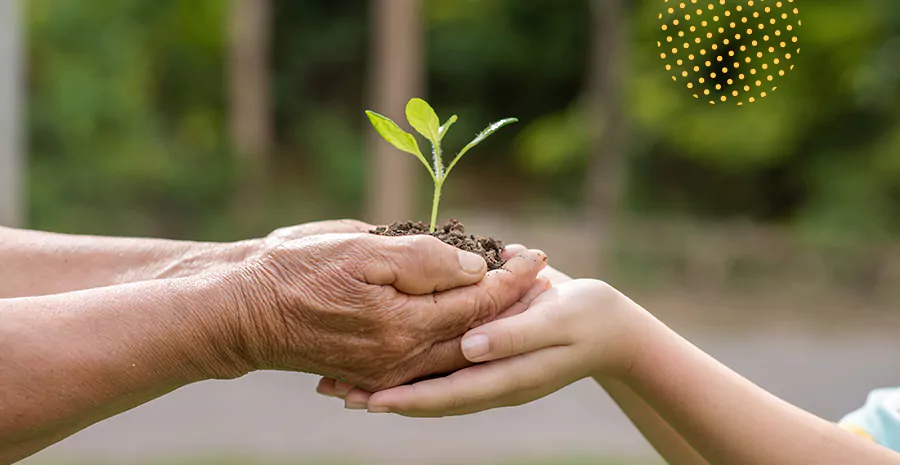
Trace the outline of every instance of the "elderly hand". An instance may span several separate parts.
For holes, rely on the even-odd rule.
[[[372,390],[395,386],[428,375],[455,371],[470,364],[459,350],[460,337],[467,331],[493,319],[512,306],[532,287],[547,258],[540,251],[524,251],[509,260],[504,269],[487,273],[483,258],[455,248],[429,236],[384,237],[366,234],[327,234],[287,242],[225,276],[226,289],[231,289],[237,306],[226,326],[233,332],[225,339],[234,342],[223,362],[227,373],[272,369],[317,373]]]
[[[215,243],[211,242],[191,242],[157,241],[159,270],[151,271],[153,279],[166,279],[187,277],[214,272],[222,272],[248,261],[257,259],[286,242],[315,235],[334,233],[363,233],[375,228],[374,226],[361,221],[345,219],[313,222],[276,229],[265,237],[234,242]],[[129,282],[147,279],[141,275],[148,274],[139,269],[121,282]]]
[[[288,241],[316,235],[326,234],[349,233],[364,233],[369,231],[375,229],[375,226],[361,221],[349,219],[343,219],[341,220],[330,220],[314,222],[280,228],[275,230],[260,241],[259,247],[261,254],[273,249]]]
[[[595,280],[575,280],[548,266],[540,274],[538,282],[519,303],[520,307],[507,318],[499,319],[467,332],[461,345],[467,359],[477,365],[460,370],[448,376],[373,393],[358,388],[350,389],[346,383],[325,378],[321,380],[317,390],[324,395],[344,398],[345,405],[374,412],[391,412],[406,416],[429,417],[467,414],[498,407],[521,405],[552,393],[569,384],[586,377],[616,375],[626,370],[639,344],[647,314],[635,304],[605,283]]]

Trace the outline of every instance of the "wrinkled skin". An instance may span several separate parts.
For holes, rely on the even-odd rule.
[[[344,219],[340,220],[330,220],[313,222],[297,225],[278,228],[263,238],[260,250],[262,254],[286,242],[306,237],[324,234],[355,233],[365,233],[375,228],[375,226],[361,221],[349,219]]]
[[[470,255],[429,236],[384,237],[367,234],[325,234],[284,242],[229,275],[239,303],[233,340],[238,341],[235,350],[248,369],[275,369],[317,373],[371,390],[395,386],[426,375],[451,372],[469,365],[459,349],[459,338],[468,330],[493,319],[517,302],[532,287],[547,258],[540,251],[523,251],[511,259],[504,269],[485,274],[486,263],[478,256],[465,270],[461,263],[461,254]]]
[[[119,279],[116,284],[152,279],[164,279],[190,277],[216,272],[226,272],[243,263],[258,259],[286,242],[316,235],[334,233],[363,233],[375,228],[371,225],[357,220],[344,219],[322,221],[283,227],[275,230],[265,237],[227,243],[188,242],[181,246],[171,246],[172,250],[164,250],[159,253],[165,257],[157,271],[131,270],[124,279]]]

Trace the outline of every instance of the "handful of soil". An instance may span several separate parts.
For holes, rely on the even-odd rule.
[[[499,269],[507,262],[500,257],[503,247],[502,242],[492,237],[466,235],[464,225],[455,219],[451,219],[437,228],[434,233],[430,233],[428,224],[421,222],[395,222],[388,226],[380,226],[369,232],[376,235],[387,236],[431,235],[450,245],[466,251],[480,255],[485,259],[489,271]]]

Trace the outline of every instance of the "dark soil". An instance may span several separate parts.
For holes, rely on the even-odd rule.
[[[451,219],[444,224],[436,228],[435,233],[430,233],[428,224],[421,222],[395,222],[388,226],[380,226],[369,232],[373,234],[385,236],[431,235],[448,244],[463,250],[475,253],[482,256],[487,263],[488,271],[502,268],[505,262],[500,255],[503,249],[502,242],[492,237],[466,235],[464,225],[455,219]]]

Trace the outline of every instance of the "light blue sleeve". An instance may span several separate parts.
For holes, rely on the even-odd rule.
[[[900,453],[900,387],[884,388],[875,390],[870,393],[864,406],[844,417],[839,423],[843,427],[862,436],[867,436],[875,442]]]

